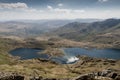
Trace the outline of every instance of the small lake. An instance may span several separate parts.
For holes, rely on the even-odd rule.
[[[72,56],[85,55],[92,57],[102,58],[113,59],[120,59],[120,49],[94,49],[96,48],[91,49],[79,48],[65,48],[63,49],[66,55]]]
[[[50,57],[46,54],[41,54],[39,53],[43,51],[44,50],[37,48],[18,48],[13,50],[12,50],[9,52],[11,55],[20,57],[21,60],[31,59],[36,58],[42,58],[46,59]]]
[[[62,64],[74,63],[75,62],[78,60],[80,60],[75,56],[82,55],[86,55],[92,57],[102,58],[115,59],[120,59],[120,49],[92,49],[76,48],[63,48],[60,50],[63,50],[65,55],[61,57],[52,57],[51,60]],[[9,52],[11,55],[15,56],[19,56],[21,60],[31,59],[35,58],[39,58],[48,59],[49,57],[49,55],[45,54],[43,54],[39,53],[43,51],[42,49],[30,48],[18,48],[16,49],[15,49]]]

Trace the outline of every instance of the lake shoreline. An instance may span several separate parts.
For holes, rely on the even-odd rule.
[[[1,42],[0,47],[1,52],[0,55],[1,60],[0,61],[0,71],[5,72],[21,73],[23,75],[29,77],[31,74],[34,77],[35,71],[41,76],[44,78],[52,79],[50,78],[61,79],[61,78],[64,79],[68,78],[70,79],[74,78],[80,75],[86,74],[94,72],[97,72],[108,69],[114,69],[118,70],[120,65],[120,60],[115,60],[102,59],[86,57],[84,56],[79,58],[81,59],[76,62],[77,63],[71,64],[67,64],[60,65],[62,64],[57,64],[54,62],[44,60],[36,59],[23,60],[19,60],[15,58],[8,53],[9,51],[18,48],[44,48],[42,49],[53,48],[70,47],[74,44],[73,43],[68,45],[64,45],[69,43],[69,41],[67,42],[65,41],[63,46],[63,43],[59,45],[57,40],[57,43],[52,41],[42,41],[30,40],[20,41],[22,42],[12,39],[0,39]],[[74,43],[82,46],[83,46],[83,43],[77,44],[79,43]],[[84,44],[86,44],[85,42]],[[76,44],[75,46],[77,46]],[[118,73],[120,73],[119,71]]]

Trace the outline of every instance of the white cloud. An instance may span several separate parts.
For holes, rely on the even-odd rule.
[[[37,9],[28,7],[27,4],[24,3],[24,5],[19,4],[19,6],[21,5],[22,7],[18,7],[18,5],[18,3],[15,3],[14,4],[14,6],[10,4],[12,3],[6,4],[1,6],[1,2],[0,4],[0,8],[4,9],[2,10],[0,10],[0,20],[5,20],[20,19],[68,19],[83,18],[109,18],[116,17],[120,18],[119,13],[120,15],[120,11],[116,10],[94,10],[90,9],[92,10],[76,9],[64,8],[57,6],[59,7],[54,8],[54,7],[49,5],[45,7],[47,8],[45,9]],[[115,13],[111,13],[111,11],[113,12]],[[17,4],[16,6],[15,4],[16,4]],[[11,10],[8,10],[9,9]]]
[[[106,2],[110,0],[108,0],[97,0],[100,2]]]
[[[71,9],[67,9],[59,8],[53,8],[53,7],[48,5],[47,8],[48,10],[54,13],[55,12],[68,13],[72,12],[71,11]]]
[[[57,8],[53,9],[54,12],[67,13],[67,14],[74,13],[84,13],[85,11],[86,10],[82,10],[78,9],[80,10],[76,9],[77,10],[70,9],[66,9]]]
[[[27,4],[18,2],[19,3],[0,3],[0,9],[27,9],[28,8]]]
[[[106,10],[103,12],[109,13],[113,11],[110,10]]]
[[[65,13],[69,13],[73,10],[69,9],[64,9],[56,8],[52,11],[57,12]]]
[[[51,9],[52,11],[53,7],[48,5],[47,7],[50,11]]]
[[[50,12],[57,13],[68,13],[66,14],[75,13],[81,13],[85,12],[85,10],[77,9],[76,10],[72,9],[62,8],[54,8],[51,6],[47,6],[47,8]]]
[[[64,5],[61,3],[59,3],[58,6],[61,7]]]
[[[84,18],[98,18],[102,19],[109,18],[120,18],[119,13],[120,15],[120,11],[117,10],[112,10],[112,12],[114,11],[114,13],[111,13],[109,10],[104,10],[106,11],[102,10],[101,11],[99,10],[88,10],[83,13],[82,11],[80,12],[78,11],[74,12],[72,12],[76,10],[71,11],[71,9],[70,8],[70,12],[67,14],[61,11],[61,9],[56,9],[56,11],[49,12],[49,11],[40,12],[39,10],[35,11],[27,12],[21,12],[7,11],[1,11],[0,14],[0,20],[6,20],[21,19],[69,19]],[[60,11],[62,12],[57,12]],[[63,10],[64,12],[64,9]]]
[[[84,10],[74,10],[74,12],[79,13],[84,13],[86,11]]]
[[[26,3],[22,3],[18,2],[19,3],[0,3],[0,9],[2,9],[2,10],[6,11],[9,9],[12,13],[13,11],[16,12],[29,12],[27,13],[34,12],[45,12],[42,10],[36,10],[38,9],[28,7]],[[7,9],[7,10],[6,10],[6,9]]]
[[[30,12],[28,13],[33,12],[40,12],[40,13],[45,11],[43,10],[39,10],[31,8],[26,9],[22,10],[25,12]]]

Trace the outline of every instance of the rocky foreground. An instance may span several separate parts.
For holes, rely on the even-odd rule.
[[[119,67],[116,66],[117,63],[119,66],[119,60],[107,59],[103,59],[93,58],[85,56],[79,56],[77,57],[81,59],[80,60],[73,64],[67,64],[64,66],[67,66],[68,65],[67,70],[69,70],[69,72],[78,74],[77,77],[66,78],[62,78],[62,75],[61,78],[57,78],[56,76],[56,78],[52,77],[53,78],[48,77],[50,78],[46,77],[48,78],[42,76],[42,73],[37,75],[36,76],[37,72],[36,70],[33,74],[29,75],[27,75],[20,73],[16,72],[4,71],[0,71],[0,80],[120,80],[120,71]],[[50,65],[51,62],[50,61],[38,59],[40,62],[47,63],[49,62]],[[106,68],[102,68],[104,67],[103,64],[106,65],[110,65]],[[100,67],[93,67],[97,65],[101,65],[101,69]],[[53,63],[52,61],[52,64],[60,65],[61,64]],[[115,68],[111,66],[110,67],[111,63],[114,67],[115,65]],[[51,73],[53,72],[55,71],[51,71]],[[58,70],[57,72],[59,73]],[[62,65],[61,66],[62,68]],[[79,69],[81,70],[78,70]],[[90,70],[92,71],[89,71]],[[63,73],[64,75],[64,72]]]
[[[26,78],[26,76],[16,73],[8,72],[0,72],[0,80],[120,80],[120,74],[118,72],[120,71],[116,70],[108,69],[107,70],[99,71],[101,72],[92,73],[84,74],[80,75],[77,77],[70,79],[68,78],[64,79],[50,78],[44,78],[40,76],[30,76]]]

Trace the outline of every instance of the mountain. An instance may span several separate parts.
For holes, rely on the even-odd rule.
[[[39,24],[30,23],[18,22],[12,21],[8,21],[10,22],[1,22],[0,25],[0,35],[4,35],[8,36],[12,35],[17,36],[26,36],[30,35],[39,34],[43,32],[42,30],[44,29],[38,28],[39,26]]]
[[[52,32],[51,33],[51,34],[60,36],[61,37],[74,40],[79,41],[87,41],[106,43],[120,43],[120,19],[106,19],[108,20],[94,22],[90,23],[86,23],[74,22],[64,25],[64,26],[57,29]]]
[[[62,26],[70,22],[65,21],[67,22],[63,21],[58,21],[60,22],[56,21],[7,21],[5,22],[0,22],[0,35],[9,36],[13,35],[16,36],[26,37],[31,36],[29,37],[33,36],[31,37],[36,36],[38,36],[43,33],[52,30],[50,29],[59,28],[57,27]]]
[[[9,21],[0,22],[0,35],[5,36],[12,36],[10,35],[14,36],[27,37],[29,37],[38,36],[44,33],[55,29],[61,27],[66,24],[76,21],[81,21],[83,20],[81,19],[73,19],[71,20],[23,20]],[[90,22],[90,20],[92,21],[99,20],[97,19],[85,19],[82,21],[87,22]]]

